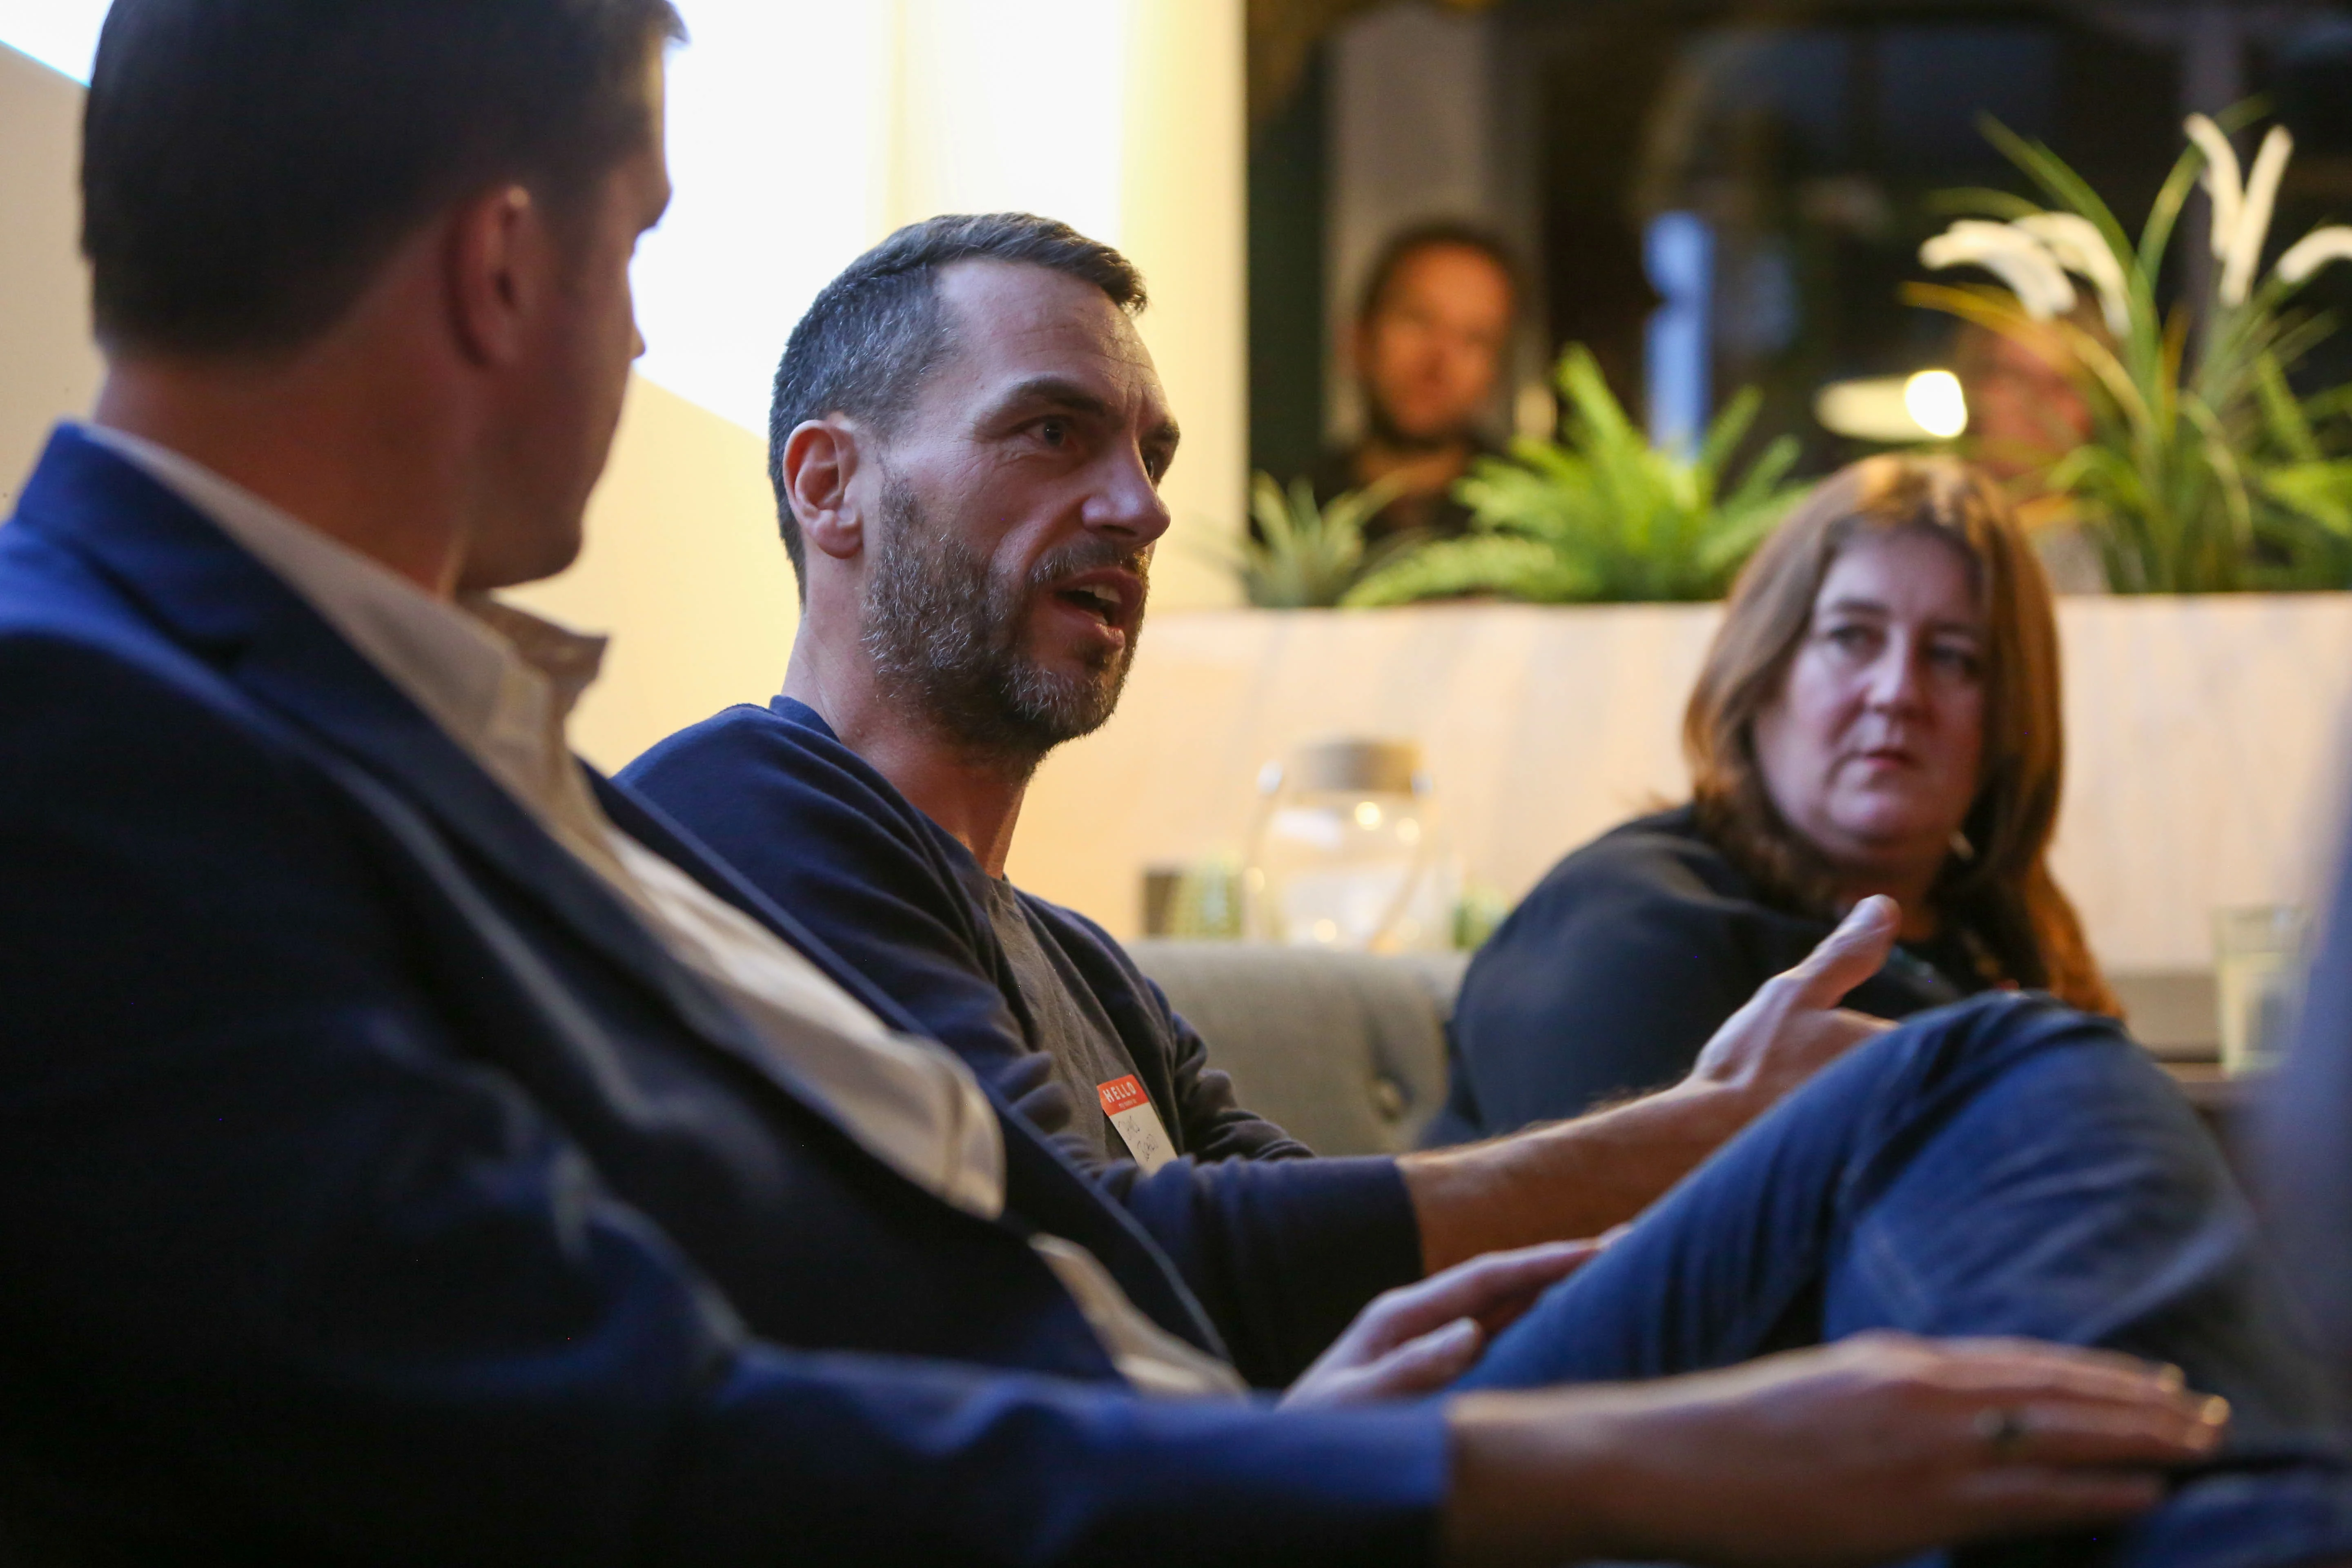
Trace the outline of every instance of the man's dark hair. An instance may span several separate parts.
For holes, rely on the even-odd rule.
[[[1520,271],[1512,253],[1497,236],[1473,224],[1442,218],[1415,224],[1393,234],[1377,255],[1360,296],[1357,322],[1367,323],[1380,311],[1399,271],[1408,260],[1424,251],[1441,248],[1466,249],[1483,255],[1500,271],[1517,295],[1520,290]]]
[[[938,292],[939,272],[954,263],[981,259],[1042,267],[1093,284],[1123,310],[1139,313],[1148,302],[1141,275],[1120,253],[1051,218],[1009,214],[940,216],[902,228],[853,262],[823,289],[793,331],[775,378],[770,426],[770,475],[777,500],[781,534],[805,598],[804,542],[786,494],[782,458],[791,433],[804,422],[837,414],[858,419],[887,437],[950,348],[950,331]]]
[[[114,351],[260,353],[299,346],[341,319],[400,240],[441,206],[501,179],[524,182],[562,214],[651,132],[645,70],[658,43],[684,37],[671,0],[116,0],[104,26],[85,111],[82,248],[93,266],[93,309],[100,340]]]

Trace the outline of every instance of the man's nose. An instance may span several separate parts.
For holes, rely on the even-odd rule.
[[[1086,509],[1085,520],[1089,529],[1126,536],[1138,545],[1150,545],[1167,531],[1173,520],[1139,455],[1130,454],[1113,463]]]

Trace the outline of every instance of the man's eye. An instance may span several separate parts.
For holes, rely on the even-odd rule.
[[[1036,427],[1040,439],[1049,446],[1057,448],[1066,444],[1070,435],[1069,426],[1066,421],[1058,419],[1048,419],[1041,422]]]

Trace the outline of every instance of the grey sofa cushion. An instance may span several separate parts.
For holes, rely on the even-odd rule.
[[[1129,952],[1208,1041],[1210,1064],[1234,1076],[1241,1104],[1286,1128],[1321,1154],[1396,1153],[1412,1147],[1445,1094],[1444,1032],[1468,958],[1459,953],[1388,957],[1238,942],[1151,940],[1131,943]],[[2162,1057],[2209,1058],[2213,1054],[2212,979],[2209,974],[2167,973],[2109,976],[2131,1017],[2134,1033]]]
[[[1322,1155],[1392,1153],[1411,1149],[1445,1092],[1444,1031],[1467,955],[1438,954],[1388,957],[1240,942],[1151,940],[1129,944],[1132,957],[1207,1041],[1210,1065],[1232,1075],[1242,1105],[1281,1125]]]

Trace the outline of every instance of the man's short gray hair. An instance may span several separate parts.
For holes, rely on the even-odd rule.
[[[805,545],[786,493],[783,462],[786,443],[800,424],[835,414],[856,418],[887,435],[913,402],[924,380],[945,358],[951,334],[937,292],[940,270],[960,261],[984,259],[1042,267],[1091,283],[1129,313],[1139,312],[1148,301],[1140,273],[1115,248],[1086,237],[1061,222],[1025,214],[940,216],[902,228],[855,261],[822,290],[792,333],[774,381],[770,429],[770,477],[777,497],[781,533],[805,599]]]

